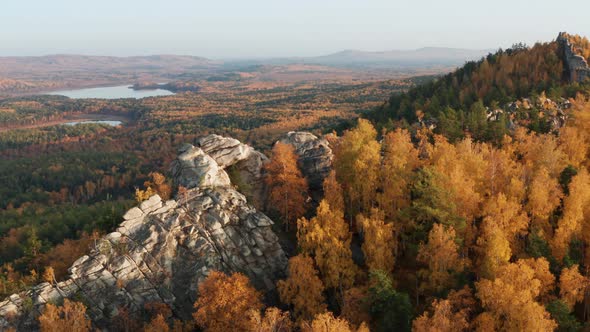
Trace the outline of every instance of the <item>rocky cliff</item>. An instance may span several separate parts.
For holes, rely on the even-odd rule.
[[[182,318],[189,318],[196,298],[198,285],[211,270],[238,271],[248,275],[255,286],[266,291],[273,291],[275,279],[284,275],[287,263],[287,258],[271,228],[273,222],[247,202],[247,198],[233,187],[224,169],[235,165],[252,176],[248,181],[259,181],[262,164],[267,158],[253,149],[235,140],[218,137],[209,137],[199,141],[201,146],[184,145],[172,167],[176,183],[188,188],[173,200],[163,201],[156,195],[127,211],[118,229],[97,241],[89,254],[78,259],[69,269],[70,275],[66,280],[55,284],[43,283],[24,293],[13,295],[0,303],[0,329],[15,325],[20,330],[35,329],[36,317],[42,311],[46,302],[58,303],[64,298],[72,298],[87,304],[89,315],[98,326],[106,326],[122,307],[139,311],[146,302],[159,301],[169,304],[176,315]]]
[[[590,68],[588,64],[586,59],[582,56],[576,53],[574,47],[570,42],[567,33],[561,32],[558,36],[557,41],[559,44],[565,64],[569,78],[571,82],[583,82],[587,79],[590,79]]]
[[[0,303],[0,331],[11,326],[26,331],[36,329],[36,318],[43,310],[46,303],[58,303],[66,297],[86,303],[90,317],[97,326],[105,328],[122,307],[132,311],[140,311],[145,303],[157,301],[169,304],[176,316],[186,319],[190,317],[200,282],[213,270],[232,272],[237,271],[246,274],[257,288],[272,294],[276,279],[284,275],[287,264],[287,257],[271,227],[273,223],[266,215],[256,210],[232,183],[226,170],[231,169],[249,190],[253,199],[261,199],[260,194],[264,191],[262,178],[263,166],[268,159],[262,153],[234,139],[211,135],[198,139],[195,145],[186,144],[179,149],[179,155],[170,167],[176,184],[185,188],[174,200],[163,201],[155,195],[125,213],[122,222],[116,230],[97,241],[89,254],[78,259],[69,269],[70,275],[66,280],[54,284],[42,283],[25,292],[11,296]],[[283,141],[295,146],[303,172],[314,185],[319,185],[331,167],[332,154],[327,142],[307,133],[289,133]]]

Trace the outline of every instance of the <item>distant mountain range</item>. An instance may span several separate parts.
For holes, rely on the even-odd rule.
[[[372,52],[356,50],[347,50],[327,55],[311,57],[292,57],[263,59],[241,60],[225,61],[226,65],[242,63],[269,64],[280,64],[297,63],[314,64],[341,67],[363,67],[374,68],[379,67],[410,68],[440,66],[458,66],[463,65],[466,61],[477,60],[486,55],[495,51],[490,49],[484,50],[479,50],[452,48],[436,47],[426,47],[414,50],[396,50]]]
[[[427,47],[414,50],[396,50],[376,52],[370,52],[355,50],[346,50],[328,55],[311,57],[293,57],[260,59],[212,60],[203,57],[179,55],[160,55],[123,57],[76,55],[19,56],[0,57],[0,77],[19,78],[23,72],[49,73],[76,72],[89,72],[100,73],[117,71],[126,73],[130,71],[145,73],[159,72],[163,70],[175,73],[190,72],[243,65],[261,64],[270,65],[295,63],[314,64],[339,67],[388,67],[411,68],[427,66],[458,66],[469,60],[476,60],[489,53],[491,50],[478,50],[432,47]]]
[[[414,50],[397,50],[374,52],[370,52],[354,50],[347,50],[323,56],[308,58],[307,61],[314,61],[320,64],[341,65],[390,65],[397,66],[434,65],[457,65],[462,64],[466,61],[479,59],[492,51],[490,50],[478,50],[451,48],[432,47],[427,47]]]
[[[61,55],[33,56],[21,56],[0,57],[0,76],[12,77],[28,70],[40,73],[46,73],[67,71],[76,72],[91,72],[98,73],[116,71],[131,71],[148,72],[164,70],[181,71],[195,69],[204,69],[216,66],[220,63],[205,58],[193,56],[167,55],[137,56],[126,57],[104,56],[70,55]]]
[[[428,70],[447,71],[460,66],[469,60],[477,60],[491,51],[487,50],[476,50],[428,47],[415,50],[397,50],[378,52],[369,52],[354,50],[347,50],[328,55],[311,57],[295,57],[256,59],[214,60],[196,56],[176,55],[133,56],[127,57],[76,55],[63,54],[42,56],[16,56],[0,57],[0,94],[31,93],[67,88],[105,86],[122,83],[141,82],[167,82],[180,79],[191,80],[205,79],[212,76],[224,75],[256,69],[260,66],[309,65],[323,66],[325,71],[346,69],[355,72],[390,70],[411,73],[424,69]],[[315,68],[306,71],[319,69]]]

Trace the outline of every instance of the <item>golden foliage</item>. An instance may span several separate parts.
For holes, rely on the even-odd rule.
[[[307,192],[308,188],[306,179],[302,176],[301,172],[297,166],[297,158],[293,146],[279,142],[274,145],[271,161],[264,166],[266,172],[265,181],[268,187],[268,195],[267,206],[281,215],[287,231],[289,224],[294,222],[306,212],[306,206]]]
[[[544,238],[549,239],[552,237],[552,228],[548,221],[551,214],[560,204],[563,193],[557,179],[551,177],[545,168],[541,168],[535,175],[532,180],[528,190],[528,202],[526,208],[533,219],[533,228],[542,232]]]
[[[354,128],[345,132],[334,148],[334,167],[338,181],[342,185],[345,195],[345,202],[347,206],[347,212],[351,220],[361,211],[367,212],[374,204],[376,196],[376,190],[379,184],[379,177],[380,155],[381,145],[376,141],[377,132],[370,122],[364,119],[359,119],[358,125]]]
[[[343,305],[341,312],[341,316],[349,322],[354,326],[361,326],[363,322],[368,322],[371,320],[371,316],[369,312],[369,305],[366,300],[368,293],[368,289],[365,287],[354,287],[344,292],[344,296]]]
[[[299,219],[297,223],[298,227],[297,237],[299,245],[303,252],[313,256],[315,262],[318,267],[325,285],[328,288],[333,288],[346,289],[352,287],[357,270],[356,266],[352,260],[352,253],[350,247],[351,235],[345,222],[341,211],[333,210],[325,200],[322,200],[316,211],[316,216],[309,220],[305,218]]]
[[[163,315],[162,314],[158,314],[157,316],[152,319],[149,323],[144,325],[144,332],[167,332],[171,331]]]
[[[512,252],[516,253],[520,251],[520,244],[519,239],[528,233],[529,219],[526,213],[522,211],[522,205],[514,199],[509,199],[502,192],[496,196],[489,199],[483,208],[484,222],[493,223],[499,228],[509,242]]]
[[[574,265],[569,268],[564,268],[561,273],[559,280],[560,295],[563,302],[567,304],[571,311],[576,302],[580,302],[584,299],[585,293],[590,285],[590,280],[586,277],[580,274],[578,265]]]
[[[281,301],[292,306],[295,316],[299,320],[308,320],[313,318],[317,314],[326,311],[325,299],[323,294],[324,286],[318,276],[318,272],[314,269],[313,261],[310,257],[303,255],[299,255],[289,259],[289,270],[287,279],[278,281],[277,286]]]
[[[412,332],[447,332],[464,331],[468,329],[469,325],[465,311],[455,311],[450,301],[448,300],[435,300],[432,306],[432,314],[425,312],[413,321]]]
[[[167,182],[165,176],[160,173],[156,172],[152,172],[148,175],[151,179],[151,181],[144,181],[144,188],[152,188],[152,190],[160,196],[162,200],[166,200],[170,199],[172,192],[172,188]]]
[[[540,281],[540,285],[539,296],[540,299],[546,298],[554,290],[555,286],[555,276],[551,272],[549,268],[549,262],[543,257],[537,258],[520,259],[519,262],[531,268],[534,272],[534,278]]]
[[[293,324],[290,318],[289,312],[284,312],[279,309],[275,307],[271,307],[266,309],[264,316],[261,316],[260,312],[256,310],[252,310],[249,312],[251,321],[251,325],[248,331],[255,332],[289,332],[293,331]]]
[[[502,266],[498,269],[496,278],[492,280],[486,279],[476,282],[477,296],[481,301],[485,311],[478,319],[478,330],[527,331],[553,331],[557,326],[543,306],[535,300],[541,293],[541,281],[535,277],[535,271],[522,260]]]
[[[495,277],[497,270],[502,266],[508,263],[512,254],[509,241],[507,240],[506,236],[496,223],[489,219],[483,221],[481,234],[477,241],[479,274],[483,277],[491,279]]]
[[[47,304],[42,315],[38,317],[40,329],[43,332],[62,332],[66,331],[77,332],[83,332],[90,331],[91,325],[90,320],[86,318],[86,308],[82,303],[71,301],[65,298],[63,306],[58,307],[52,304]]]
[[[262,309],[261,294],[251,286],[248,278],[242,274],[238,273],[234,273],[230,276],[218,271],[212,271],[209,275],[199,286],[199,297],[194,306],[196,311],[193,313],[193,317],[198,325],[202,328],[213,332],[217,331],[246,330],[250,325],[250,320],[244,313],[251,309],[258,310]]]
[[[395,258],[394,253],[396,245],[396,240],[394,232],[393,223],[384,223],[384,213],[380,210],[376,209],[372,209],[370,218],[365,218],[361,213],[357,217],[358,223],[363,233],[363,241],[362,248],[365,258],[365,262],[370,270],[381,270],[391,274],[394,268]]]
[[[418,157],[418,151],[411,141],[410,133],[406,130],[398,129],[397,130],[386,134],[383,139],[383,158],[380,175],[382,192],[378,196],[379,207],[385,212],[385,216],[390,220],[395,220],[399,211],[409,206],[410,200],[409,185],[413,170],[420,165],[420,161]]]
[[[148,199],[156,193],[151,187],[148,187],[144,190],[142,190],[138,188],[136,188],[135,193],[135,200],[139,203],[140,203]]]
[[[423,276],[425,280],[420,287],[423,290],[438,292],[452,286],[454,282],[454,274],[462,272],[465,266],[465,261],[459,256],[459,248],[455,241],[456,236],[455,231],[451,225],[446,230],[444,225],[439,224],[435,224],[430,232],[428,236],[428,241],[427,245],[421,244],[418,252],[417,261],[429,266],[418,273]]]
[[[323,185],[324,196],[323,199],[326,200],[332,209],[340,211],[344,214],[345,208],[342,187],[338,182],[336,178],[336,173],[332,170],[329,174],[324,180]]]
[[[570,194],[564,199],[563,216],[558,222],[558,226],[555,232],[554,238],[551,242],[552,253],[560,261],[565,257],[571,240],[575,237],[579,237],[584,226],[584,221],[589,218],[585,216],[590,216],[586,212],[587,207],[590,202],[590,175],[586,169],[581,169],[579,173],[573,177],[569,186]]]
[[[339,318],[334,317],[331,312],[325,312],[327,313],[317,314],[311,323],[304,323],[301,328],[302,332],[352,332],[350,325],[346,320]]]

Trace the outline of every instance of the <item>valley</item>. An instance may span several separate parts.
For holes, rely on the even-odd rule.
[[[220,61],[184,56],[110,57],[78,56],[0,57],[0,304],[0,329],[48,331],[44,325],[73,324],[63,311],[75,313],[79,324],[114,331],[279,331],[430,331],[435,327],[443,331],[577,331],[588,324],[590,247],[590,191],[590,79],[590,42],[584,37],[560,33],[557,39],[529,46],[521,43],[479,57],[482,51],[440,48],[379,52],[346,51],[321,57]]]

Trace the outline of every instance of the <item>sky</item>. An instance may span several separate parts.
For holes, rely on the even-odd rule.
[[[590,36],[590,0],[552,0],[328,0],[111,0],[4,0],[0,2],[0,56],[62,54],[119,55],[177,54],[202,56],[215,59],[325,55],[347,49],[374,51],[428,47],[448,47],[478,49],[491,49],[504,48],[521,41],[530,44],[554,39],[560,30]]]

